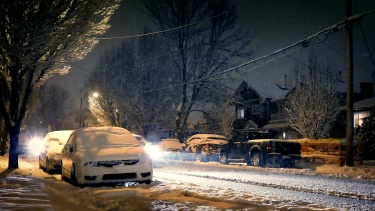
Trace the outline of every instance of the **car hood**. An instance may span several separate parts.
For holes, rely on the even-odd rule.
[[[115,147],[111,148],[86,148],[81,150],[81,155],[85,161],[101,161],[118,160],[122,160],[139,159],[144,156],[146,154],[142,147],[118,147],[114,148]]]

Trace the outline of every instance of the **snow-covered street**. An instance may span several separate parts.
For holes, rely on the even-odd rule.
[[[253,167],[227,166],[215,163],[205,163],[174,161],[167,165],[158,163],[154,170],[154,182],[149,185],[141,185],[129,183],[121,187],[114,187],[106,186],[78,188],[62,180],[59,173],[49,175],[38,168],[36,157],[21,157],[19,163],[20,168],[14,171],[6,170],[7,164],[7,157],[0,157],[0,196],[1,210],[154,210],[302,210],[373,210],[375,206],[375,182],[366,180],[335,178],[314,175],[311,170],[304,169],[288,170],[294,172],[287,174],[281,169],[262,169]]]

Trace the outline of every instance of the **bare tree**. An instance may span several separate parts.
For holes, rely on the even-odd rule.
[[[178,80],[174,80],[174,84],[183,84],[181,87],[168,90],[170,92],[179,93],[179,102],[176,109],[175,124],[175,134],[178,138],[184,131],[187,119],[203,89],[210,86],[210,82],[209,77],[214,75],[223,70],[234,65],[234,61],[252,55],[252,50],[248,48],[253,36],[248,32],[244,32],[236,27],[237,16],[235,10],[235,6],[231,6],[228,0],[209,0],[205,1],[195,0],[183,0],[179,1],[163,0],[158,1],[150,0],[144,0],[143,3],[146,8],[149,15],[154,21],[154,23],[159,30],[165,30],[173,28],[178,29],[166,32],[163,35],[164,40],[160,43],[166,46],[171,58],[170,62],[174,70],[179,76]]]
[[[50,77],[55,74],[66,74],[69,70],[68,62],[72,62],[83,58],[98,42],[95,36],[102,34],[109,28],[108,20],[118,6],[120,0],[112,0],[106,1],[96,0],[3,0],[0,3],[0,85],[1,89],[0,96],[0,111],[10,135],[10,151],[8,168],[18,168],[18,140],[20,128],[25,116],[31,93],[34,91]],[[9,98],[9,107],[5,102]]]
[[[43,123],[52,130],[59,130],[64,129],[63,124],[67,117],[68,117],[67,112],[69,100],[69,92],[64,88],[59,85],[53,84],[52,85],[42,86],[39,92],[39,96],[40,102],[39,106],[40,116]]]
[[[112,93],[108,90],[102,90],[100,93],[96,92],[88,96],[89,109],[91,112],[97,119],[100,125],[121,126],[121,117],[120,113],[119,104],[115,99]]]
[[[156,61],[162,61],[166,55],[155,55],[155,41],[144,37],[141,41],[129,42],[125,41],[120,46],[109,49],[102,55],[99,63],[97,64],[96,69],[90,76],[87,86],[91,93],[97,91],[106,96],[111,96],[110,99],[108,97],[101,99],[103,102],[90,107],[91,113],[99,119],[104,124],[112,124],[109,120],[116,116],[121,122],[121,125],[130,129],[135,130],[140,134],[146,134],[148,126],[157,124],[169,117],[168,112],[172,111],[171,107],[173,98],[172,96],[166,96],[163,92],[153,93],[145,93],[145,89],[153,89],[158,85],[167,83],[172,76],[168,74],[168,70],[167,66],[160,66],[154,65]],[[105,109],[106,105],[110,105],[110,101],[116,103],[116,115],[114,115],[115,109]],[[94,98],[91,102],[94,104]]]
[[[339,99],[337,93],[337,75],[322,58],[319,58],[315,52],[311,50],[308,57],[307,69],[301,68],[297,66],[295,69],[296,86],[287,97],[285,108],[288,115],[288,121],[291,127],[300,133],[304,138],[315,139],[320,138],[325,136],[330,128],[331,124],[335,119],[339,111],[338,107]]]

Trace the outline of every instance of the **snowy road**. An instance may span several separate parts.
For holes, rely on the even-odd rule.
[[[62,210],[66,211],[83,210],[183,210],[217,211],[222,210],[358,210],[375,210],[375,182],[361,180],[332,178],[320,176],[299,175],[294,173],[310,174],[306,169],[293,169],[294,174],[290,174],[277,172],[280,169],[267,169],[244,166],[229,166],[216,163],[205,163],[176,161],[168,162],[168,165],[156,164],[154,171],[154,182],[149,185],[139,185],[132,183],[117,187],[105,186],[79,188],[63,181],[58,173],[50,175],[39,169],[36,158],[21,158],[19,169],[12,171],[5,169],[6,160],[0,157],[0,210],[16,211],[14,210]]]
[[[263,169],[252,167],[242,167],[242,168],[227,166],[224,167],[218,163],[213,165],[197,163],[181,162],[176,161],[174,165],[162,166],[154,170],[155,177],[159,180],[175,180],[195,184],[196,186],[216,188],[229,190],[237,195],[245,194],[249,194],[261,197],[271,197],[283,201],[289,201],[310,203],[334,208],[356,210],[375,210],[375,183],[361,180],[332,178],[320,176],[297,175],[266,171]]]

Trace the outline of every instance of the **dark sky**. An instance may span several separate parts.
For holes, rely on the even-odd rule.
[[[239,26],[254,33],[255,37],[252,45],[256,46],[255,54],[249,60],[271,53],[303,39],[340,21],[345,19],[345,1],[340,0],[262,0],[252,5],[241,9],[238,13],[239,17]],[[262,94],[269,97],[279,98],[286,94],[274,84],[284,85],[284,75],[288,75],[289,80],[292,76],[291,71],[297,61],[287,57],[280,59],[253,70],[246,71],[249,67],[241,74],[237,74],[238,81],[232,81],[235,87],[244,77],[252,86]],[[151,23],[144,14],[140,0],[123,0],[121,5],[110,20],[111,27],[103,37],[121,36],[141,34],[144,25]],[[93,68],[103,50],[117,44],[120,40],[102,40],[98,46],[82,61],[74,63],[69,74],[62,76],[56,76],[49,82],[60,83],[72,90],[72,98],[78,102],[80,89],[84,83],[89,71]],[[361,27],[357,26],[353,29],[354,43],[354,90],[359,91],[359,82],[374,82],[372,78],[372,72],[375,68],[374,64],[372,63],[363,38]],[[331,35],[324,43],[311,45],[321,56],[326,58],[332,67],[344,73],[341,79],[345,80],[346,64],[345,52],[345,30]],[[371,55],[375,60],[375,13],[365,17],[361,23],[364,34]],[[375,0],[354,0],[353,5],[353,13],[375,10]],[[306,55],[309,48],[292,53],[291,57],[306,62]],[[251,0],[232,0],[234,4],[241,6],[249,3]],[[341,84],[344,89],[346,84]],[[327,46],[333,46],[333,50]]]

